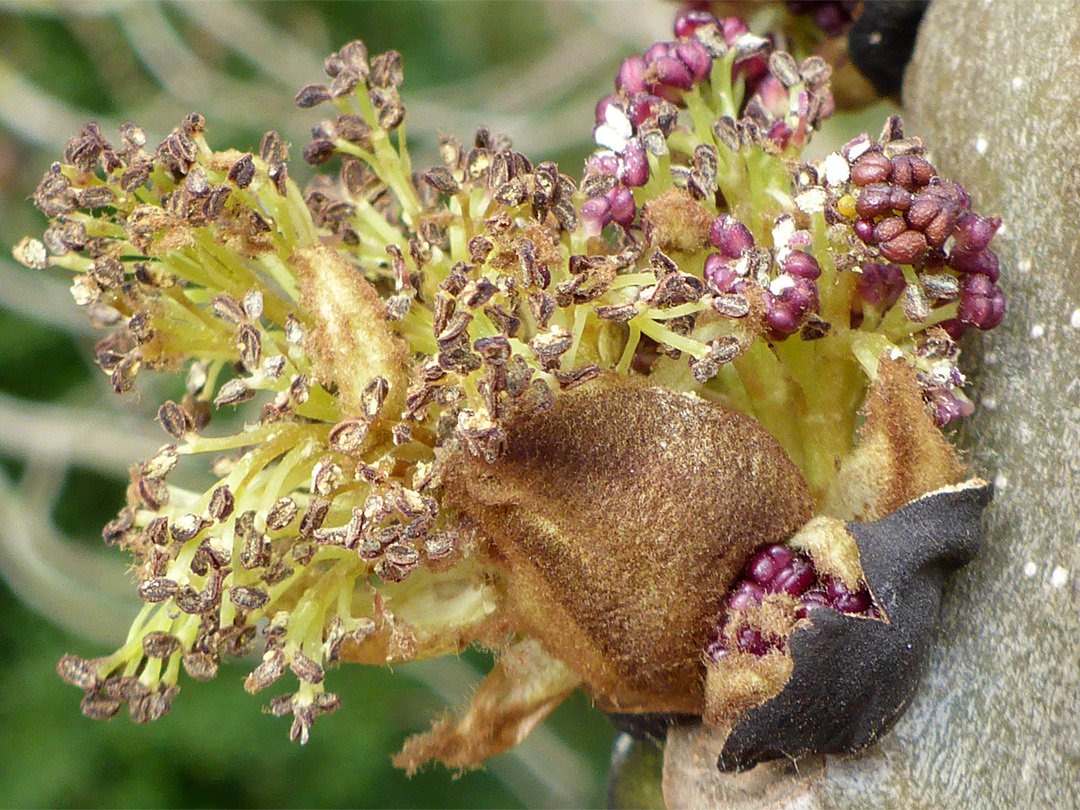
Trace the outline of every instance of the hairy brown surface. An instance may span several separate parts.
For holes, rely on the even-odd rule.
[[[913,368],[903,362],[882,359],[877,378],[871,387],[863,413],[866,420],[860,432],[860,444],[844,462],[830,496],[826,511],[829,515],[846,520],[870,521],[879,519],[926,493],[965,480],[969,476],[956,451],[933,422],[923,402]]]
[[[695,252],[706,244],[713,217],[704,206],[683,189],[672,188],[645,205],[642,216],[648,237],[663,251]]]
[[[320,246],[298,250],[290,259],[301,284],[301,303],[312,316],[315,324],[304,345],[311,357],[319,382],[336,384],[339,398],[348,414],[361,413],[361,392],[375,378],[381,376],[389,382],[389,392],[383,413],[398,413],[404,400],[407,383],[407,350],[403,342],[395,336],[385,317],[385,306],[372,286],[359,271],[332,249]]]
[[[463,455],[447,472],[444,502],[483,537],[483,550],[499,567],[507,598],[522,627],[580,674],[606,709],[695,712],[703,710],[703,651],[710,628],[716,623],[724,595],[754,548],[787,538],[812,515],[812,499],[803,478],[776,441],[753,420],[718,405],[613,375],[558,399],[553,410],[508,430],[507,454],[493,464]]]

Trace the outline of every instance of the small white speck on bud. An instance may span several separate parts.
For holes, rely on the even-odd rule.
[[[839,153],[834,152],[828,155],[824,160],[824,174],[827,185],[835,187],[847,182],[850,177],[850,167],[846,159]]]
[[[594,138],[597,144],[618,153],[622,153],[633,134],[632,124],[624,112],[613,105],[609,105],[605,111],[604,117],[605,123],[599,126],[594,133]]]

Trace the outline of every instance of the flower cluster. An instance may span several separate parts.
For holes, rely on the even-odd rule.
[[[38,188],[33,201],[52,221],[42,240],[24,239],[15,253],[28,266],[72,271],[74,298],[96,324],[115,330],[97,346],[97,360],[118,393],[130,392],[143,368],[185,372],[186,394],[157,413],[169,441],[153,458],[132,468],[128,504],[103,534],[135,555],[142,608],[123,647],[101,660],[64,657],[59,674],[85,691],[84,713],[112,717],[124,704],[140,723],[168,712],[182,669],[197,680],[213,677],[224,657],[258,656],[244,687],[254,694],[292,671],[298,689],[270,701],[269,712],[293,717],[291,737],[304,741],[316,717],[338,709],[338,698],[324,689],[325,669],[342,661],[383,664],[446,654],[478,642],[501,651],[501,662],[473,702],[485,712],[486,741],[452,754],[452,722],[400,760],[410,768],[432,755],[465,766],[498,751],[562,698],[586,675],[537,646],[519,622],[521,597],[506,583],[500,545],[448,491],[480,492],[518,429],[614,377],[633,378],[739,412],[758,424],[806,481],[797,519],[837,502],[838,470],[856,448],[858,415],[885,366],[910,369],[915,391],[939,425],[969,413],[954,342],[966,327],[995,327],[1005,311],[990,241],[1001,221],[977,215],[961,185],[940,179],[921,143],[892,118],[877,141],[863,135],[811,165],[799,154],[834,106],[826,62],[776,49],[739,19],[687,10],[675,22],[674,37],[622,62],[614,90],[596,106],[596,143],[579,183],[550,162],[534,163],[484,127],[467,143],[444,137],[439,165],[417,172],[407,149],[400,54],[371,55],[356,41],[327,59],[328,83],[306,85],[294,99],[300,107],[329,109],[301,154],[312,166],[339,165],[301,191],[289,177],[288,149],[279,134],[267,133],[257,154],[211,148],[202,117],[192,114],[152,151],[137,126],[124,125],[117,148],[91,123],[73,140]],[[782,591],[802,601],[795,623],[817,605],[876,616],[861,580],[816,573],[809,558],[772,544],[749,561],[748,580],[726,599],[742,561],[712,599],[737,614]],[[696,636],[754,651],[766,643],[714,622],[693,630]],[[200,492],[169,483],[172,470],[201,458],[213,481]],[[232,408],[248,420],[238,433],[215,427]]]

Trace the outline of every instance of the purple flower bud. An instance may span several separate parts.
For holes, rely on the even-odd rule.
[[[784,120],[776,120],[764,135],[781,149],[786,149],[791,141],[794,131]]]
[[[656,42],[645,53],[643,58],[647,65],[658,59],[669,55],[670,47],[671,43],[665,42]]]
[[[727,606],[729,610],[739,610],[747,608],[760,603],[765,595],[765,589],[758,584],[746,580],[742,580],[729,597]]]
[[[643,92],[647,89],[645,78],[647,67],[646,59],[640,55],[634,55],[624,60],[621,64],[615,82],[616,89],[630,96]]]
[[[924,393],[924,397],[930,407],[935,424],[943,426],[955,420],[969,416],[974,412],[974,404],[965,397],[959,398],[949,391],[942,389],[935,389]]]
[[[965,188],[959,182],[942,180],[934,175],[926,188],[927,192],[953,203],[965,209],[971,209],[971,200]]]
[[[674,33],[676,37],[692,37],[698,28],[711,24],[719,26],[719,20],[715,15],[709,12],[695,9],[683,9],[676,17],[674,25]]]
[[[635,200],[629,189],[623,186],[618,186],[607,194],[611,202],[611,220],[628,229],[633,223],[637,212]]]
[[[953,250],[948,259],[948,265],[962,274],[985,276],[991,282],[997,282],[1000,270],[998,256],[993,250],[987,248],[977,253],[971,253],[960,250]]]
[[[665,99],[647,92],[643,92],[634,95],[629,102],[627,113],[632,125],[637,129],[650,120],[656,118],[659,113],[661,105],[666,103]]]
[[[734,286],[740,279],[733,269],[731,260],[718,253],[713,253],[707,257],[704,267],[704,275],[706,280],[714,285],[720,293],[732,292]]]
[[[843,613],[861,613],[869,609],[871,602],[869,594],[865,592],[854,593],[850,590],[839,580],[828,577],[827,582],[827,594],[831,602],[831,607]]]
[[[961,299],[957,314],[960,321],[967,325],[983,330],[989,330],[1000,324],[1005,312],[1005,304],[1002,290],[985,275],[968,274],[961,281]]]
[[[754,96],[765,110],[772,114],[776,118],[781,118],[787,114],[789,103],[789,92],[777,78],[770,74],[759,83]]]
[[[674,49],[679,60],[686,66],[690,73],[694,84],[700,83],[708,79],[712,65],[712,59],[707,49],[699,42],[695,40],[679,41]]]
[[[766,588],[767,591],[775,593],[786,593],[792,596],[798,596],[807,590],[814,582],[816,575],[812,563],[802,557],[794,557],[790,563],[778,572]]]
[[[719,21],[719,27],[724,40],[727,45],[732,45],[737,37],[741,35],[749,32],[749,28],[743,19],[739,17],[728,17]]]
[[[967,326],[958,319],[951,319],[938,324],[954,341],[959,341],[967,331]]]
[[[773,544],[753,556],[746,568],[746,574],[760,585],[764,586],[771,582],[781,570],[790,564],[795,557],[794,552],[787,547],[779,544]]]
[[[800,618],[804,617],[806,613],[810,612],[814,610],[831,606],[831,601],[826,591],[817,589],[813,589],[806,592],[800,597],[802,602],[802,609],[796,614]]]
[[[892,307],[899,299],[905,289],[906,283],[901,267],[894,264],[868,264],[863,267],[857,281],[856,300],[870,305],[883,312]]]
[[[626,146],[622,152],[617,175],[619,180],[626,186],[631,188],[645,185],[649,178],[649,165],[645,149],[640,139],[634,138],[627,142]]]
[[[620,162],[618,156],[608,151],[593,153],[586,161],[585,170],[585,175],[593,175],[597,174],[608,175],[617,175],[620,167]]]
[[[681,90],[689,90],[694,86],[693,77],[688,67],[679,59],[675,56],[663,56],[653,60],[649,63],[651,73],[655,78],[657,85],[656,90],[658,94],[664,95],[664,90],[670,88]]]
[[[781,264],[783,272],[794,276],[798,276],[813,281],[820,277],[821,271],[818,261],[810,254],[800,250],[792,250]]]
[[[1001,225],[1001,219],[997,217],[985,218],[970,212],[966,212],[958,219],[953,236],[956,249],[969,253],[978,253],[986,248]]]
[[[755,655],[763,655],[768,651],[769,647],[762,635],[760,631],[752,629],[748,627],[744,627],[737,632],[736,637],[736,642],[740,650]]]
[[[871,219],[861,218],[854,222],[853,229],[856,235],[866,244],[873,244],[874,223]]]
[[[740,222],[728,214],[721,214],[712,223],[709,236],[711,244],[725,256],[732,258],[737,258],[741,256],[743,250],[755,246],[754,238],[747,228]]]
[[[812,281],[798,276],[779,275],[770,285],[763,297],[766,305],[765,317],[769,326],[776,335],[783,336],[792,334],[800,328],[807,313],[818,311],[818,296],[816,284]]]
[[[590,235],[597,235],[608,224],[612,221],[611,214],[611,202],[607,195],[602,195],[590,199],[583,203],[580,209],[580,216],[588,224],[587,230]]]

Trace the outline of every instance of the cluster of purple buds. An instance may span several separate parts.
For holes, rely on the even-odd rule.
[[[852,299],[851,328],[857,328],[862,321],[866,307],[872,308],[879,314],[886,312],[900,299],[906,286],[906,281],[902,269],[899,265],[888,263],[872,263],[863,266],[857,280],[856,293]]]
[[[746,226],[728,214],[721,214],[714,219],[710,229],[709,237],[711,245],[720,252],[708,255],[704,267],[704,274],[706,281],[711,283],[720,293],[741,292],[745,283],[734,267],[745,251],[755,246],[754,238]]]
[[[781,272],[773,279],[764,295],[766,321],[776,337],[783,338],[799,330],[809,314],[817,312],[819,304],[816,281],[821,272],[817,261],[811,254],[793,249],[780,263]]]
[[[886,261],[937,271],[950,268],[960,275],[959,290],[960,301],[957,318],[942,325],[956,339],[969,327],[986,330],[997,327],[1005,311],[1003,293],[996,283],[999,273],[998,256],[987,246],[1001,224],[1001,219],[983,217],[971,211],[971,198],[959,183],[941,180],[933,166],[918,154],[898,154],[891,157],[872,144],[853,162],[850,179],[860,189],[855,204],[856,219],[853,225],[855,233],[864,244],[875,246]],[[876,282],[871,278],[862,288],[873,295]]]
[[[719,18],[708,11],[693,9],[685,9],[676,17],[674,28],[675,36],[682,38],[693,38],[700,27],[715,25],[727,46],[732,47],[739,37],[750,33],[749,27],[741,17]],[[734,67],[733,78],[740,75],[745,76],[749,87],[753,86],[768,73],[766,58],[759,54],[737,61]]]
[[[610,152],[597,152],[586,161],[585,176],[593,178],[613,178],[614,182],[608,181],[609,189],[592,197],[583,204],[580,212],[583,219],[589,224],[592,235],[598,234],[606,225],[614,223],[628,229],[633,225],[637,212],[636,202],[630,189],[645,185],[649,178],[649,166],[644,147],[639,138],[631,138],[624,145],[621,154]]]
[[[735,650],[756,655],[764,655],[771,650],[783,650],[786,644],[784,639],[737,621],[737,614],[762,603],[769,594],[785,594],[797,600],[796,619],[802,619],[814,610],[830,608],[845,614],[872,617],[879,615],[866,588],[854,593],[837,578],[818,574],[811,559],[782,544],[772,544],[757,552],[746,565],[743,577],[733,588],[725,603],[725,620],[707,646],[707,654],[714,662]]]

